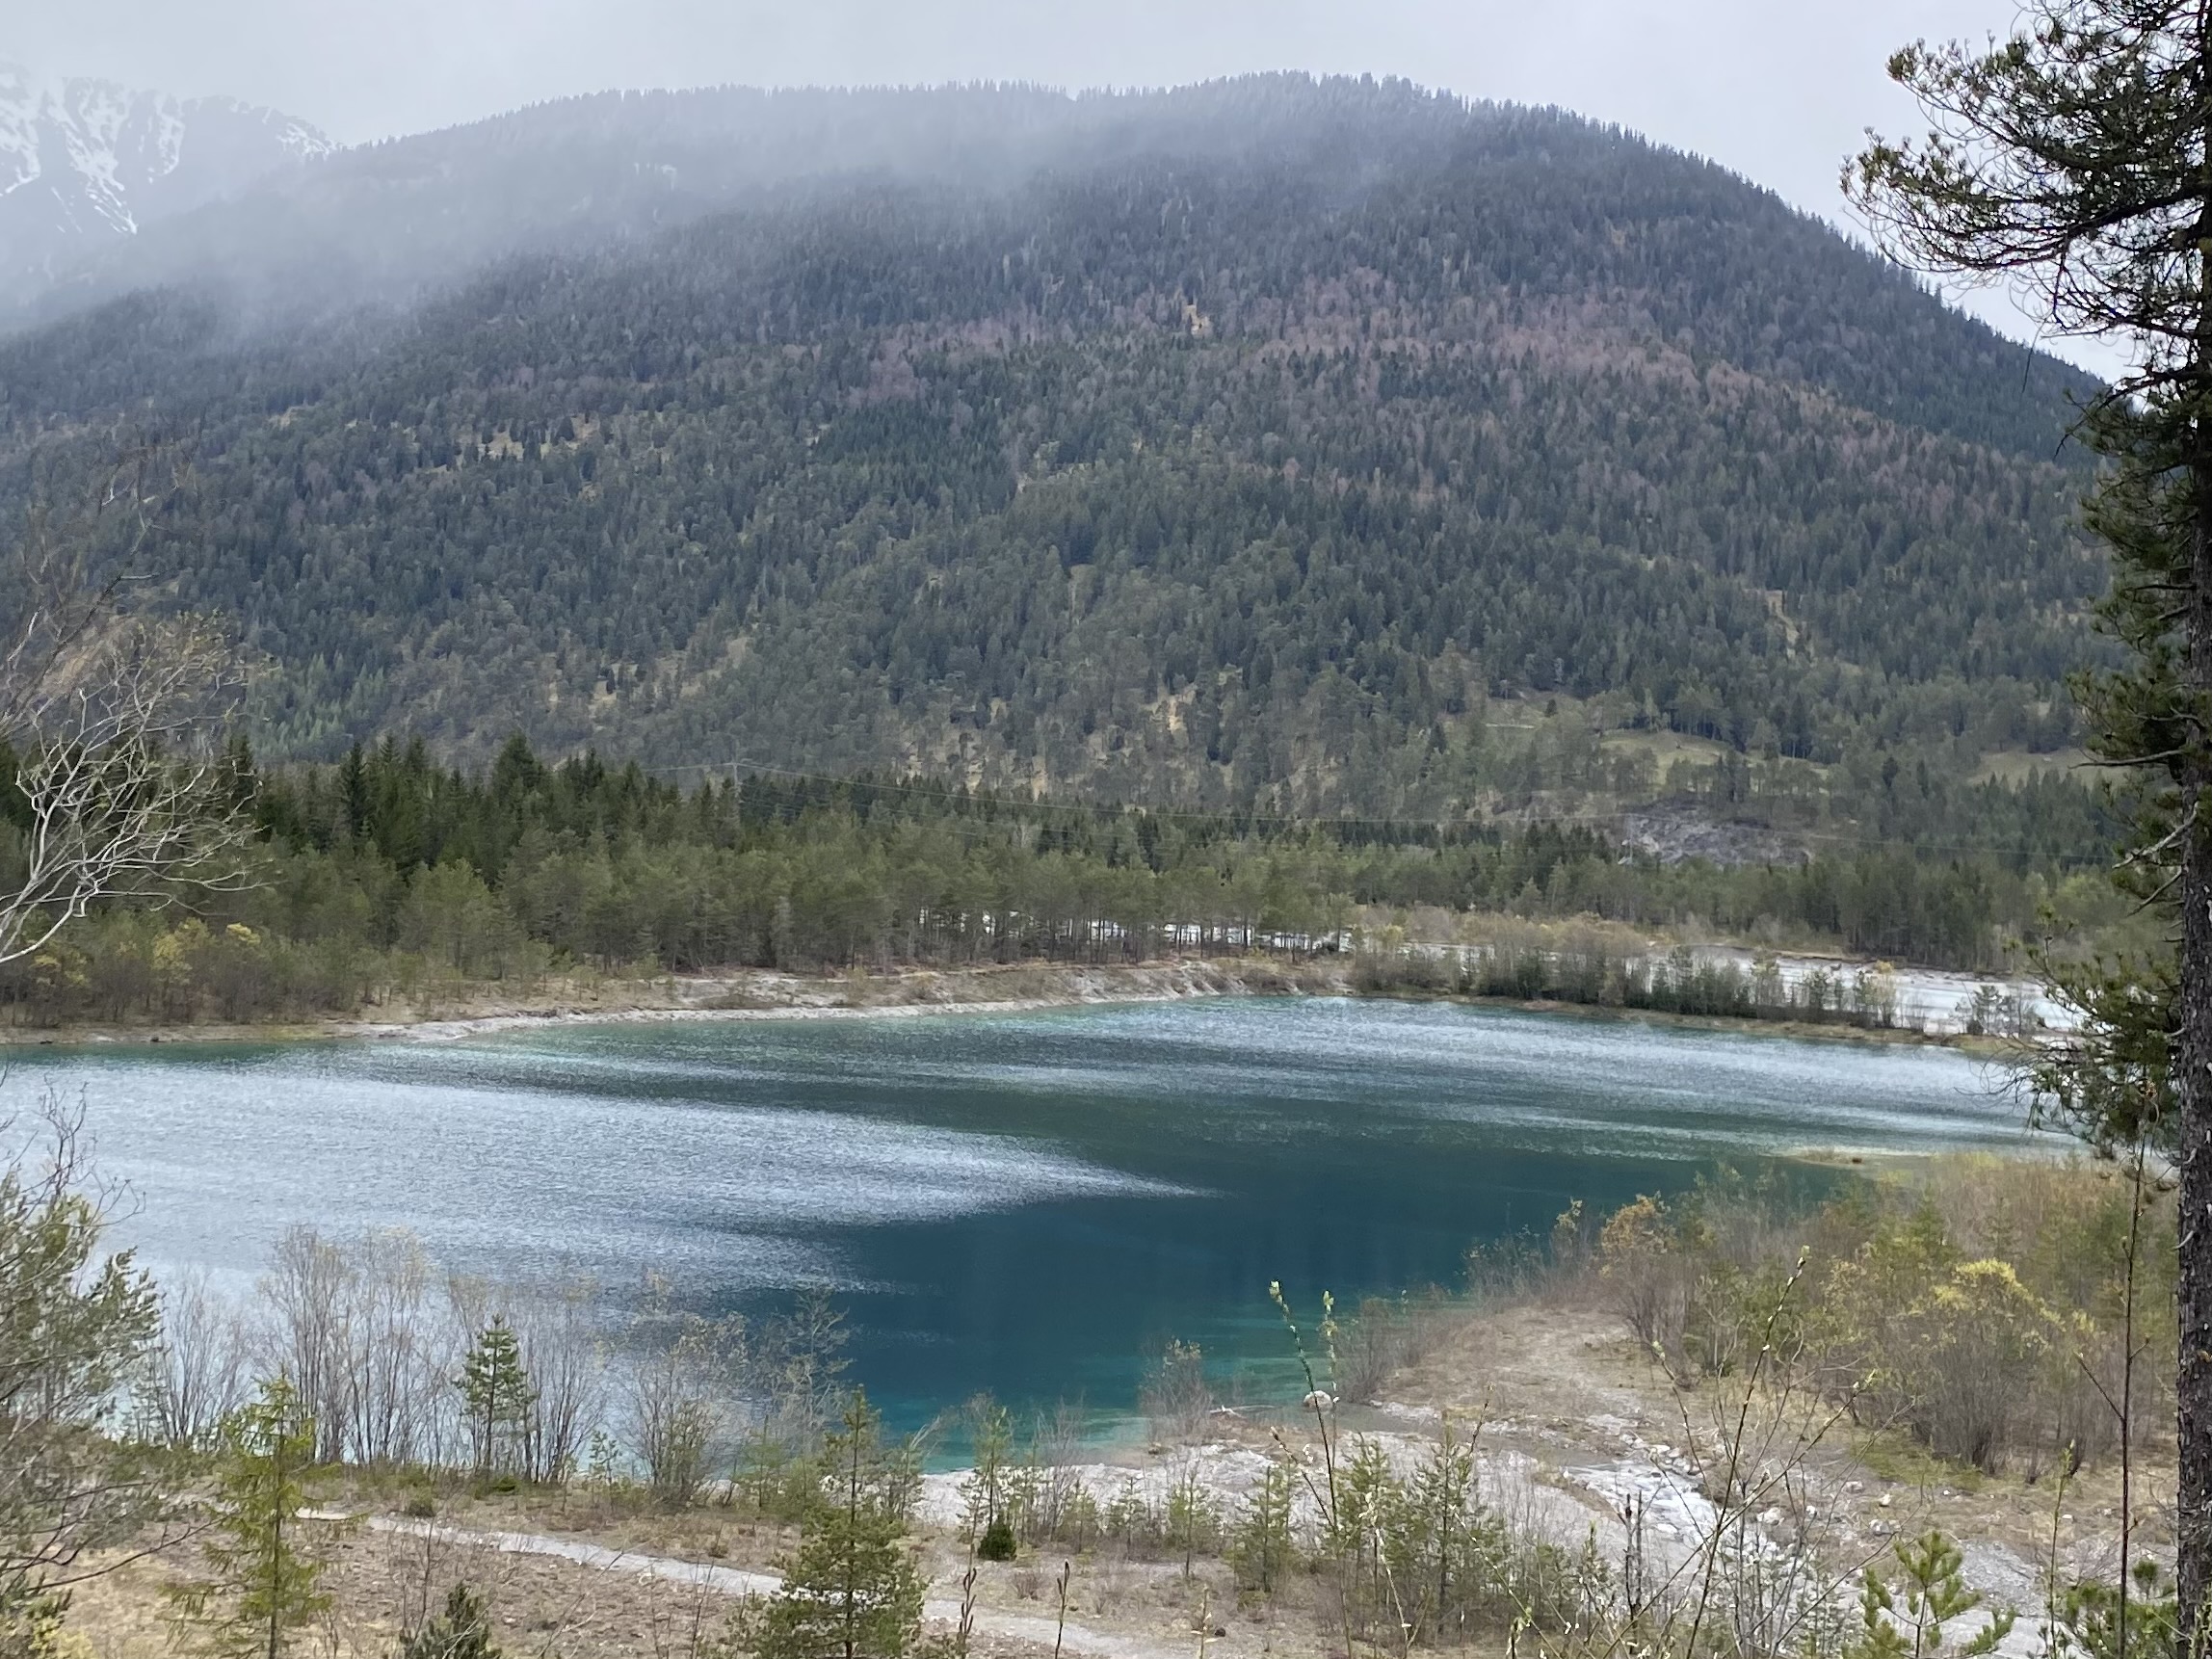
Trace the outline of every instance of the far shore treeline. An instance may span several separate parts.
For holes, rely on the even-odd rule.
[[[0,1010],[18,1023],[276,1018],[350,1014],[392,996],[419,999],[575,970],[627,976],[766,967],[802,973],[1024,961],[1094,962],[1255,950],[1304,955],[1334,940],[1368,906],[1605,921],[1974,969],[1994,968],[2054,913],[2095,924],[2095,815],[2089,791],[2054,773],[1949,790],[1926,777],[1888,780],[1893,838],[1882,845],[1845,837],[1806,860],[1729,868],[1626,854],[1607,822],[1475,826],[1346,819],[1313,821],[1015,801],[912,779],[753,776],[684,787],[588,753],[549,766],[518,736],[480,774],[438,766],[420,741],[356,749],[339,764],[261,769],[242,740],[229,750],[240,804],[257,830],[246,886],[177,903],[112,902],[39,955],[0,967]],[[1751,797],[1785,806],[1765,772],[1725,764],[1672,779],[1688,801]],[[20,857],[21,802],[0,793],[0,861]],[[1944,851],[1962,825],[1980,832],[1974,852]]]

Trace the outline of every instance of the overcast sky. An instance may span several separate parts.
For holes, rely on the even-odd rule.
[[[1913,38],[1979,38],[2011,28],[2014,0],[7,0],[0,50],[50,74],[92,74],[185,93],[227,92],[310,119],[343,141],[360,141],[460,122],[537,100],[616,87],[891,83],[1015,78],[1059,86],[1160,85],[1267,68],[1395,74],[1473,96],[1563,105],[1716,159],[1825,217],[1841,218],[1837,170],[1869,124],[1890,133],[1911,125],[1912,109],[1883,73],[1887,52]],[[2016,334],[2028,327],[2002,296],[1982,296],[1971,306]]]

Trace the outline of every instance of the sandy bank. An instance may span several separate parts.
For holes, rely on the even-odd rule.
[[[471,996],[415,1005],[386,1004],[368,1016],[288,1022],[0,1027],[0,1047],[119,1043],[224,1043],[343,1039],[441,1040],[538,1026],[709,1020],[885,1018],[954,1013],[991,1014],[1093,1005],[1164,1002],[1202,997],[1351,993],[1342,968],[1262,960],[1085,965],[1036,964],[814,977],[761,971],[628,982],[549,981],[534,994]]]
[[[551,980],[525,993],[496,994],[480,989],[459,997],[382,1005],[366,1016],[292,1022],[0,1026],[0,1047],[179,1043],[262,1043],[316,1040],[446,1040],[534,1027],[693,1021],[888,1018],[948,1014],[999,1014],[1088,1006],[1158,1003],[1211,997],[1374,995],[1380,999],[1456,1002],[1583,1018],[1833,1041],[1989,1048],[1992,1042],[1936,1028],[1886,1028],[1697,1015],[1562,1002],[1456,996],[1405,988],[1363,988],[1349,959],[1330,957],[1295,962],[1274,958],[1177,961],[1138,964],[1018,964],[835,976],[804,976],[765,970],[634,981]]]

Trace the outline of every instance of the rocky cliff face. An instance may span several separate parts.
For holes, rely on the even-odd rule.
[[[89,79],[44,79],[17,66],[0,63],[0,286],[18,290],[50,279],[75,263],[151,224],[215,200],[282,167],[309,160],[335,147],[308,122],[224,97],[186,99]]]

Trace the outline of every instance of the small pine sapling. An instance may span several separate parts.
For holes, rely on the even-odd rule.
[[[1258,1485],[1249,1493],[1235,1538],[1235,1560],[1248,1584],[1264,1595],[1272,1595],[1293,1562],[1294,1550],[1291,1528],[1292,1488],[1289,1473],[1280,1462],[1271,1462]]]
[[[1166,1514],[1168,1543],[1183,1553],[1183,1576],[1187,1580],[1193,1575],[1196,1553],[1217,1543],[1220,1524],[1219,1507],[1195,1462],[1185,1463],[1169,1492]]]
[[[443,1612],[403,1642],[398,1659],[500,1659],[501,1649],[491,1641],[488,1612],[483,1599],[462,1583],[456,1583],[450,1590]]]
[[[1870,1569],[1862,1577],[1860,1628],[1845,1646],[1844,1659],[1932,1659],[1942,1646],[1947,1624],[1983,1607],[1983,1597],[1964,1583],[1962,1552],[1942,1532],[1933,1530],[1916,1540],[1901,1540],[1892,1547],[1899,1572],[1893,1586]],[[1988,1621],[1959,1651],[1959,1659],[1985,1659],[2010,1635],[2015,1616],[2009,1611],[1993,1611]]]
[[[830,1492],[806,1524],[799,1548],[781,1564],[784,1583],[750,1620],[745,1637],[753,1659],[906,1659],[918,1646],[925,1587],[908,1544],[906,1450],[885,1451],[881,1440],[881,1421],[858,1390],[825,1445]]]
[[[1013,1423],[1007,1410],[987,1396],[980,1396],[968,1407],[972,1428],[973,1470],[962,1484],[963,1530],[981,1560],[1001,1562],[1014,1559],[1015,1541],[1007,1501],[1008,1467],[1013,1448]]]
[[[210,1535],[201,1547],[209,1572],[203,1578],[173,1583],[165,1588],[172,1623],[183,1646],[215,1659],[281,1659],[295,1635],[327,1608],[330,1599],[321,1587],[326,1561],[303,1535],[299,1517],[316,1487],[315,1424],[288,1379],[281,1377],[262,1384],[256,1399],[231,1415],[222,1428],[222,1455],[209,1510]]]
[[[518,1444],[536,1398],[514,1331],[503,1314],[494,1316],[474,1341],[454,1382],[463,1398],[476,1446],[478,1473],[487,1475],[495,1472],[502,1464],[502,1451]]]

